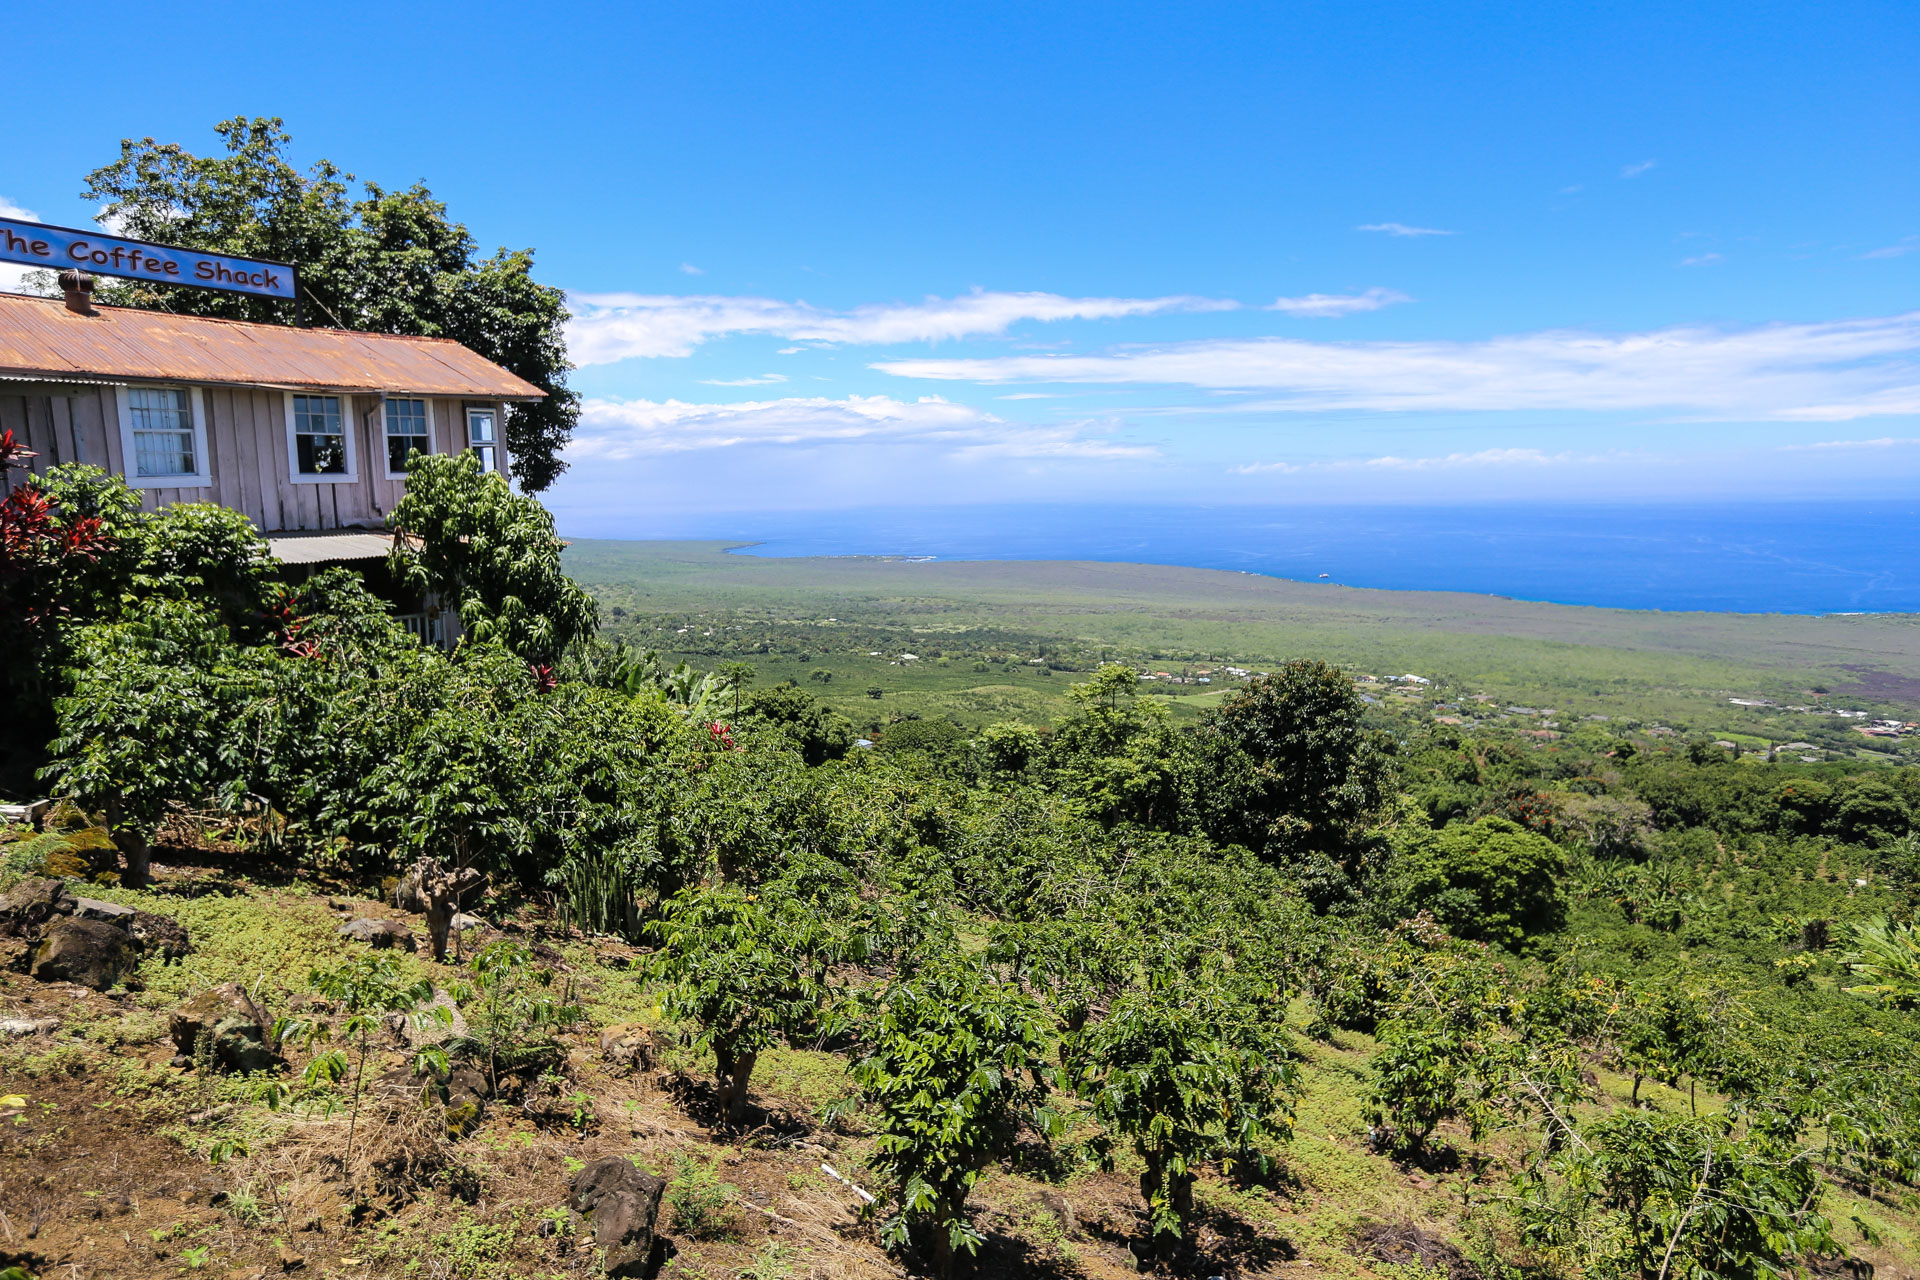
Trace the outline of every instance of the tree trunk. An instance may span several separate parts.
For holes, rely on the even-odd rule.
[[[748,1087],[757,1059],[757,1053],[750,1052],[735,1056],[723,1056],[716,1051],[716,1093],[728,1123],[737,1127],[744,1123],[748,1108]]]
[[[109,832],[114,844],[124,856],[125,864],[123,883],[128,888],[144,888],[150,881],[150,843],[146,834],[127,821],[123,801],[117,796],[111,796],[106,803],[106,816]]]
[[[460,899],[485,877],[471,867],[448,873],[438,862],[423,857],[413,866],[420,892],[425,901],[425,917],[435,962],[445,962],[452,920],[459,907]]]

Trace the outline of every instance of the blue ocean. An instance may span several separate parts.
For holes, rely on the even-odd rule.
[[[744,553],[767,556],[888,556],[983,560],[1070,559],[1194,566],[1374,588],[1459,591],[1570,604],[1646,609],[1805,613],[1920,612],[1920,499],[1908,502],[1530,506],[925,506],[808,514],[768,513],[700,517],[656,536],[734,538],[757,543]]]

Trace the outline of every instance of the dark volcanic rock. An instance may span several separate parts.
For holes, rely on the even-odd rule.
[[[348,922],[337,930],[339,936],[368,943],[373,949],[385,949],[396,947],[412,953],[418,945],[410,930],[398,922],[370,917],[361,917]]]
[[[32,954],[29,974],[40,981],[69,981],[104,991],[121,981],[132,970],[137,959],[136,945],[125,931],[102,921],[66,918],[47,926],[41,941]]]
[[[0,935],[30,938],[37,938],[46,924],[55,919],[70,916],[75,910],[75,900],[61,880],[44,878],[22,880],[0,897]]]
[[[577,1173],[571,1183],[570,1207],[589,1218],[597,1244],[604,1250],[608,1276],[622,1278],[643,1276],[652,1249],[660,1200],[666,1181],[642,1172],[624,1157],[609,1157],[596,1162]]]
[[[176,961],[190,952],[191,948],[188,934],[184,927],[172,918],[144,911],[135,911],[121,920],[123,926],[145,955],[158,955],[168,962]]]
[[[266,1015],[237,983],[227,983],[205,990],[170,1015],[169,1034],[180,1055],[193,1059],[202,1036],[210,1037],[210,1058],[217,1069],[230,1072],[247,1072],[271,1069],[278,1061],[269,1044]]]

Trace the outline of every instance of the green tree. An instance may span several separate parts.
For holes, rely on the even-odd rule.
[[[1812,1152],[1758,1130],[1739,1131],[1731,1117],[1620,1111],[1585,1127],[1562,1155],[1555,1180],[1536,1174],[1522,1179],[1521,1219],[1525,1240],[1597,1280],[1664,1280],[1668,1277],[1709,1278],[1788,1274],[1807,1255],[1840,1251],[1829,1221],[1817,1211],[1822,1186]]]
[[[1023,1123],[1049,1136],[1059,1130],[1059,1120],[1048,1108],[1047,1032],[1038,1004],[1022,991],[998,984],[967,961],[945,957],[889,984],[874,1000],[862,1023],[867,1046],[852,1072],[866,1099],[876,1109],[877,1151],[870,1163],[891,1183],[893,1210],[882,1224],[882,1240],[891,1248],[917,1243],[928,1250],[939,1275],[949,1275],[955,1250],[974,1253],[985,1239],[966,1215],[966,1199],[989,1165],[1009,1154]]]
[[[1201,1163],[1219,1158],[1229,1165],[1264,1162],[1261,1145],[1290,1133],[1297,1074],[1286,1058],[1288,1049],[1271,1024],[1222,1000],[1216,981],[1225,975],[1161,975],[1149,986],[1126,993],[1069,1049],[1069,1061],[1077,1065],[1077,1087],[1109,1134],[1127,1140],[1145,1167],[1139,1181],[1151,1228],[1164,1253],[1191,1236],[1195,1174]]]
[[[1850,950],[1845,959],[1850,970],[1868,981],[1845,988],[1849,993],[1874,996],[1896,1008],[1912,1008],[1920,1004],[1920,920],[1902,924],[1880,917],[1849,927]]]
[[[828,931],[808,906],[782,894],[757,895],[732,886],[686,889],[665,904],[661,918],[647,926],[658,947],[649,972],[666,985],[662,1006],[670,1018],[692,1022],[698,1029],[692,1043],[715,1054],[716,1096],[730,1123],[738,1125],[746,1118],[749,1083],[760,1052],[774,1045],[798,1038],[819,1028],[828,1002],[827,970],[831,947]]]
[[[745,701],[740,717],[743,726],[763,725],[775,729],[792,743],[810,766],[845,756],[856,736],[851,721],[789,682],[771,688],[751,695]]]
[[[591,635],[598,624],[597,604],[561,568],[562,543],[554,533],[552,516],[537,500],[513,493],[502,476],[482,472],[477,458],[467,455],[422,457],[409,473],[406,492],[389,517],[398,536],[390,561],[396,577],[417,593],[435,595],[455,608],[471,641],[499,643],[531,664],[552,664],[572,644]]]
[[[1090,680],[1070,686],[1068,693],[1076,710],[1057,724],[1045,750],[1046,775],[1054,787],[1085,805],[1089,814],[1103,822],[1130,821],[1150,826],[1171,827],[1179,821],[1187,739],[1173,730],[1170,713],[1162,703],[1138,697],[1138,675],[1125,664],[1112,663],[1102,666]]]
[[[1338,859],[1349,878],[1358,875],[1362,833],[1389,795],[1390,776],[1380,743],[1362,724],[1363,707],[1346,673],[1324,662],[1297,659],[1241,688],[1206,718],[1199,732],[1201,760],[1197,806],[1203,828],[1220,844],[1239,844],[1277,862],[1296,862],[1316,853]]]
[[[716,669],[716,676],[727,682],[732,694],[732,713],[737,719],[741,710],[741,696],[757,677],[757,670],[752,663],[738,660],[722,662]]]
[[[545,489],[566,467],[559,455],[578,420],[579,396],[568,388],[564,330],[567,317],[563,291],[532,281],[533,252],[503,248],[483,259],[472,236],[421,183],[392,192],[369,182],[356,195],[352,176],[325,159],[303,172],[286,156],[292,140],[279,118],[236,118],[215,125],[226,154],[199,156],[174,143],[124,139],[118,159],[91,172],[82,195],[123,235],[201,250],[286,261],[297,266],[308,318],[353,330],[452,338],[546,391],[545,399],[511,408],[504,430],[514,476],[529,493]],[[195,315],[278,322],[289,319],[284,301],[133,280],[102,288],[102,301]]]
[[[1402,910],[1427,910],[1458,937],[1490,941],[1514,950],[1524,946],[1528,938],[1555,931],[1564,923],[1566,904],[1560,882],[1565,862],[1563,851],[1551,841],[1503,817],[1487,817],[1469,824],[1453,823],[1437,832],[1415,832],[1397,856]]]
[[[159,597],[126,621],[102,623],[80,630],[74,644],[73,687],[56,702],[57,734],[51,746],[53,761],[42,771],[56,793],[105,811],[115,842],[126,859],[125,881],[137,887],[148,882],[150,842],[170,802],[236,798],[246,777],[243,742],[235,731],[245,704],[265,691],[257,666],[244,665],[212,609]]]

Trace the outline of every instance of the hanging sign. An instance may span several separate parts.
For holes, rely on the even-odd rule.
[[[70,269],[170,285],[181,285],[297,300],[296,269],[287,264],[184,249],[11,218],[0,218],[0,260],[61,271]]]

